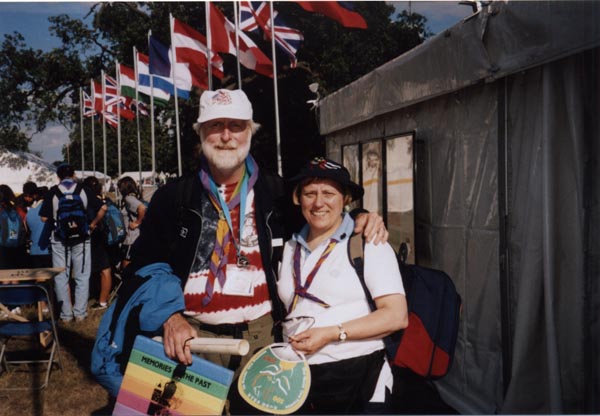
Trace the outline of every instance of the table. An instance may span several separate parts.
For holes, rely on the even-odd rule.
[[[0,270],[0,283],[7,283],[27,281],[33,281],[44,282],[53,279],[54,276],[65,270],[65,268],[27,268],[23,269],[6,269]]]

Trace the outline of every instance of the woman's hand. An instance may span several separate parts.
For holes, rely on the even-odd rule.
[[[328,344],[337,340],[339,331],[337,327],[330,326],[328,327],[312,328],[290,337],[289,338],[290,345],[297,351],[301,352],[306,355],[313,354]]]

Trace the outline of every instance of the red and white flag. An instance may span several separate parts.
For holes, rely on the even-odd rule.
[[[199,88],[208,89],[208,50],[206,38],[201,34],[186,24],[172,17],[172,33],[171,46],[175,56],[174,62],[185,64],[188,68],[191,75],[191,83]],[[223,60],[216,54],[211,51],[212,72],[218,79],[223,79]],[[179,75],[179,67],[177,67],[175,73],[178,78]]]
[[[227,19],[215,5],[210,3],[210,23],[212,51],[226,53],[236,56],[236,40],[235,25]],[[265,76],[273,78],[273,66],[271,61],[245,33],[239,31],[239,59],[241,64],[245,67]]]

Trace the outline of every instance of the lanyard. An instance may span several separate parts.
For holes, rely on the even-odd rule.
[[[306,298],[315,302],[326,308],[330,307],[330,305],[308,292],[308,290],[321,266],[335,247],[338,241],[332,238],[328,245],[307,277],[305,284],[303,286],[300,279],[301,275],[300,258],[301,260],[301,245],[297,242],[295,249],[293,261],[294,292],[294,296],[288,312],[291,313],[295,308],[300,297]]]

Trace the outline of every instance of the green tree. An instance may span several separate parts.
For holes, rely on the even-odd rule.
[[[50,18],[52,32],[61,39],[64,47],[45,53],[27,48],[18,34],[5,37],[0,56],[0,91],[10,104],[0,111],[0,144],[26,149],[29,142],[23,131],[40,130],[49,122],[61,123],[71,130],[69,152],[73,164],[78,165],[81,159],[79,115],[79,87],[88,88],[90,78],[98,78],[102,69],[111,75],[115,74],[115,60],[133,66],[133,47],[147,54],[147,30],[169,45],[169,13],[205,34],[205,4],[200,2],[161,2],[139,3],[92,3],[90,9],[93,20],[91,27],[80,20],[63,15]],[[366,30],[345,28],[338,23],[321,15],[307,12],[293,2],[277,2],[275,7],[290,26],[302,31],[305,39],[297,53],[298,65],[292,69],[286,56],[277,51],[280,126],[284,175],[289,176],[310,157],[324,152],[324,143],[318,132],[317,114],[306,101],[316,98],[307,85],[317,82],[321,96],[331,93],[422,42],[428,35],[425,17],[404,12],[394,15],[394,8],[386,2],[353,2],[355,8],[369,24]],[[263,127],[253,140],[252,152],[263,168],[272,171],[277,171],[274,92],[273,80],[242,67],[243,87],[253,103],[256,119]],[[172,103],[167,108],[157,108],[156,137],[157,171],[177,172],[176,145],[173,136],[175,116]],[[179,100],[182,154],[184,171],[189,171],[196,166],[198,139],[192,128],[198,114],[198,97],[201,91],[194,90],[190,100]],[[138,170],[136,122],[124,121],[122,125],[122,171]],[[212,88],[234,88],[237,83],[234,56],[224,55],[226,77],[222,81],[216,80]],[[141,123],[142,153],[142,170],[150,170],[151,164],[149,121],[144,118]],[[107,135],[107,151],[108,173],[114,176],[118,171],[115,130],[109,129]],[[91,170],[91,121],[87,118],[84,122],[85,167]],[[96,170],[103,170],[102,135],[100,125],[95,124]],[[261,34],[249,34],[267,56],[271,56],[271,45]],[[233,8],[231,3],[214,3],[233,21]],[[170,128],[166,123],[167,119],[173,122]]]

